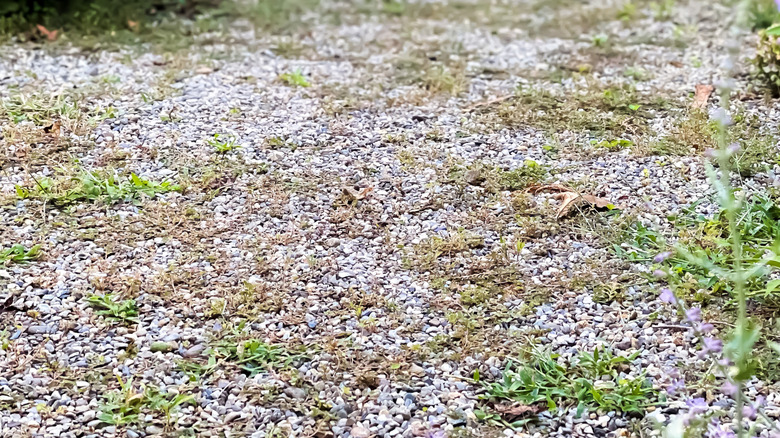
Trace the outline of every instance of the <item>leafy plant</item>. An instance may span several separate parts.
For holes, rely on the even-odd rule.
[[[92,307],[97,310],[96,313],[109,318],[126,322],[138,323],[138,309],[135,300],[130,299],[126,300],[119,300],[111,294],[106,294],[102,295],[92,295],[87,298],[87,303]]]
[[[158,388],[143,388],[139,391],[135,387],[131,378],[124,382],[119,375],[116,376],[121,389],[107,392],[99,406],[98,418],[102,423],[119,426],[138,424],[143,424],[143,414],[150,412],[159,412],[164,414],[166,421],[166,425],[170,425],[173,411],[179,406],[188,403],[194,403],[195,399],[192,395],[182,393],[174,394],[161,392]]]
[[[21,264],[36,260],[40,257],[40,245],[35,245],[28,249],[23,245],[19,244],[16,244],[7,249],[0,250],[0,263],[17,263]]]
[[[50,201],[56,206],[61,207],[81,202],[93,202],[100,201],[108,205],[120,202],[131,202],[139,206],[142,196],[153,198],[156,194],[182,190],[180,186],[167,181],[159,183],[144,179],[133,173],[126,177],[121,177],[115,173],[92,171],[94,172],[83,172],[77,176],[63,181],[54,181],[48,178],[36,179],[34,187],[30,188],[19,186],[15,187],[17,195],[20,199],[34,198]]]
[[[208,144],[214,148],[218,153],[226,153],[241,147],[240,145],[236,144],[237,139],[234,135],[230,135],[215,133],[213,139],[206,140]]]
[[[270,369],[288,365],[294,360],[303,356],[291,354],[281,346],[268,344],[257,339],[250,339],[238,342],[231,340],[220,341],[212,348],[217,357],[227,361],[235,363],[251,375],[266,371]]]
[[[279,78],[289,86],[308,87],[310,86],[310,83],[302,73],[300,69],[297,69],[292,72],[287,72],[280,75]]]
[[[546,175],[547,171],[545,167],[532,160],[525,160],[522,165],[509,171],[502,171],[499,173],[498,182],[501,189],[512,191],[525,189],[530,185],[538,182]]]
[[[603,140],[599,142],[595,140],[591,140],[591,144],[598,148],[603,148],[612,151],[624,149],[629,148],[633,145],[632,141],[624,139],[617,139],[613,140]]]
[[[759,39],[753,63],[756,69],[755,74],[758,80],[764,84],[772,93],[775,96],[780,96],[780,45],[777,38],[780,37],[780,25],[776,25],[759,32]]]
[[[481,382],[487,392],[486,398],[492,399],[517,401],[527,405],[544,402],[551,411],[561,406],[576,405],[580,414],[589,408],[598,408],[628,412],[643,412],[644,408],[650,404],[657,394],[643,375],[633,378],[627,377],[617,372],[617,366],[628,365],[636,356],[627,357],[615,356],[604,350],[597,350],[591,354],[583,353],[577,363],[567,366],[558,362],[559,356],[534,349],[529,359],[517,365],[511,361],[507,364],[501,380],[497,382]]]

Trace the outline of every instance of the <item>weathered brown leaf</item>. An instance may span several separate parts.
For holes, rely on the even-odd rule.
[[[695,92],[694,99],[691,105],[692,108],[697,109],[705,109],[707,106],[708,100],[710,96],[714,90],[714,86],[705,84],[698,84],[695,88]]]
[[[51,125],[44,127],[44,132],[50,134],[55,137],[60,137],[61,123],[58,119],[57,121],[54,121]]]
[[[137,31],[139,26],[139,22],[130,20],[127,20],[127,24],[129,29],[133,31]]]
[[[47,29],[42,25],[38,24],[39,25],[36,25],[37,30],[49,41],[55,41],[57,38],[58,34],[58,30],[53,30],[51,31]]]
[[[584,195],[574,192],[566,192],[555,195],[555,198],[562,201],[561,205],[556,215],[556,219],[559,220],[569,215],[579,208],[578,207],[584,204],[600,209],[606,208],[611,204],[608,200],[590,195]]]
[[[349,202],[356,202],[365,199],[369,195],[372,190],[373,192],[373,187],[368,187],[364,189],[359,192],[356,192],[348,187],[344,187],[342,191],[342,196]]]
[[[505,419],[508,421],[515,421],[519,419],[526,418],[544,412],[545,408],[542,404],[524,405],[507,405],[497,404],[493,406],[496,412],[500,414]]]

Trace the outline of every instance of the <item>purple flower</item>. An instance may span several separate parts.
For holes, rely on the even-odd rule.
[[[728,153],[733,155],[741,149],[741,146],[737,143],[733,143],[728,146],[727,151]]]
[[[669,303],[676,303],[676,298],[673,292],[668,288],[664,288],[662,289],[661,290],[661,295],[660,293],[659,298],[662,302]]]
[[[704,155],[708,158],[716,158],[717,156],[717,150],[713,148],[708,148],[704,151]]]
[[[688,309],[685,313],[688,320],[693,323],[698,322],[701,320],[701,309],[697,307],[693,307],[693,308]]]
[[[722,392],[727,395],[732,397],[735,396],[738,390],[738,386],[736,385],[732,382],[728,380],[723,384],[722,388]]]
[[[699,331],[703,333],[711,333],[714,328],[713,324],[709,323],[702,323],[699,327]]]
[[[777,7],[779,11],[780,9],[780,0],[775,0],[776,7]]]
[[[685,383],[683,378],[679,378],[681,379],[676,379],[672,381],[672,382],[668,387],[667,385],[666,391],[669,395],[673,395],[679,391],[685,389]]]
[[[661,263],[671,256],[673,252],[666,251],[661,253],[660,253],[654,257],[654,262],[657,263]]]
[[[750,405],[747,405],[743,406],[742,411],[743,416],[748,418],[754,421],[757,415],[757,410],[755,406]]]
[[[694,398],[686,400],[686,404],[689,409],[689,414],[694,415],[705,413],[708,409],[708,404],[704,398]]]
[[[663,278],[667,276],[667,274],[665,271],[658,269],[654,271],[653,274],[656,278]]]
[[[703,339],[703,347],[699,354],[700,357],[704,357],[707,353],[720,353],[722,349],[723,345],[722,341],[715,338],[707,337]]]
[[[707,435],[711,438],[735,438],[736,436],[733,431],[724,426],[720,426],[710,430],[710,433]]]

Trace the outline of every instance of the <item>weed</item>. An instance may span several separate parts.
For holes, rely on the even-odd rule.
[[[628,368],[631,361],[636,358],[637,354],[629,357],[615,356],[610,352],[597,349],[592,353],[582,353],[577,363],[565,365],[559,363],[557,355],[537,350],[531,351],[529,359],[516,366],[512,361],[508,362],[500,381],[491,383],[481,382],[487,391],[485,398],[492,399],[518,401],[527,405],[542,402],[551,410],[557,409],[559,405],[563,407],[577,405],[578,415],[590,408],[642,413],[645,407],[651,404],[657,393],[643,375],[633,378],[626,376],[622,370]]]
[[[595,140],[591,140],[592,145],[597,148],[601,148],[605,149],[609,151],[615,151],[624,149],[629,148],[633,146],[633,142],[629,140],[623,139],[616,139],[614,140],[605,140],[599,141]]]
[[[248,374],[253,375],[271,370],[284,368],[294,361],[305,359],[305,355],[292,353],[287,349],[280,345],[269,344],[257,339],[238,340],[234,335],[229,335],[210,344],[208,364],[203,365],[193,362],[183,362],[179,364],[179,368],[195,377],[204,377],[210,374],[220,365],[226,363],[232,363],[237,365]]]
[[[221,153],[223,154],[232,151],[241,147],[241,146],[236,143],[237,139],[234,135],[220,134],[216,133],[212,139],[206,139],[206,143],[213,147],[217,153]]]
[[[662,100],[638,95],[631,86],[619,86],[602,87],[595,84],[565,95],[556,95],[544,90],[518,88],[515,99],[507,101],[498,108],[497,116],[505,123],[511,126],[528,125],[556,133],[563,129],[579,132],[588,131],[592,134],[601,135],[607,133],[617,137],[645,132],[648,126],[648,120],[655,117],[654,113],[668,108],[668,104]]]
[[[143,388],[139,391],[135,388],[131,379],[124,381],[117,374],[117,378],[121,389],[107,392],[99,406],[98,420],[105,424],[120,426],[139,424],[143,424],[144,414],[151,412],[159,412],[165,415],[166,426],[170,426],[173,412],[176,407],[189,403],[196,403],[192,395],[181,393],[175,394],[162,392],[155,388]]]
[[[286,83],[289,86],[308,87],[311,85],[306,78],[302,73],[300,69],[297,69],[292,72],[282,73],[284,74],[279,75],[279,79]]]
[[[462,70],[454,70],[440,65],[436,65],[428,68],[421,79],[421,82],[424,88],[434,93],[439,93],[444,92],[454,96],[459,94],[466,90],[467,82],[465,76]]]
[[[138,308],[135,300],[130,299],[126,300],[119,300],[111,294],[103,295],[91,295],[86,300],[89,305],[95,309],[97,314],[113,319],[118,320],[123,322],[138,323]]]
[[[28,249],[24,245],[16,244],[7,249],[0,250],[0,264],[6,264],[13,263],[22,264],[36,260],[41,257],[40,249],[40,245],[35,245]]]
[[[41,94],[35,94],[30,96],[19,94],[19,95],[6,99],[2,101],[2,109],[5,116],[15,123],[20,123],[26,121],[31,122],[38,126],[49,126],[55,119],[62,118],[77,119],[80,115],[80,111],[78,105],[69,99],[62,96],[52,96],[46,97]]]
[[[515,191],[524,189],[533,184],[537,183],[546,175],[547,171],[545,167],[540,165],[536,161],[530,160],[525,160],[522,165],[509,171],[499,171],[498,176],[498,183],[501,190]]]
[[[484,287],[480,286],[466,287],[460,294],[460,302],[467,306],[476,306],[484,304],[490,299],[492,295],[490,290]]]
[[[748,18],[750,26],[754,30],[764,29],[773,25],[777,20],[780,14],[778,14],[778,7],[775,1],[771,0],[748,0]]]
[[[20,186],[15,187],[17,195],[20,199],[40,199],[52,202],[57,208],[83,202],[101,202],[107,205],[123,202],[129,202],[139,206],[143,196],[151,198],[158,194],[182,190],[179,186],[166,181],[159,183],[144,179],[132,172],[129,177],[123,178],[114,173],[93,171],[94,172],[83,172],[72,178],[56,182],[48,178],[36,179],[34,188],[28,188]]]
[[[653,11],[656,20],[664,21],[668,20],[672,18],[674,14],[675,0],[660,0],[651,2],[650,6]]]
[[[603,34],[597,34],[597,35],[592,36],[591,41],[594,47],[599,48],[605,48],[608,46],[609,42],[609,38],[607,35]]]

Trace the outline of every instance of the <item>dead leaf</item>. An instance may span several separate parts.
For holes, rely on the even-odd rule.
[[[669,64],[673,66],[678,68],[682,68],[683,67],[683,63],[678,61],[670,61]]]
[[[214,69],[209,67],[203,66],[199,67],[195,70],[195,73],[200,74],[209,74],[214,72]]]
[[[47,29],[42,25],[38,24],[39,25],[36,25],[37,30],[49,41],[55,41],[57,38],[58,34],[58,30],[53,30],[51,31]]]
[[[695,92],[694,99],[692,103],[691,107],[695,109],[706,109],[708,101],[710,96],[714,90],[714,86],[705,84],[698,84],[695,88]]]
[[[345,186],[342,190],[342,196],[349,202],[355,203],[366,198],[373,189],[373,187],[368,187],[364,189],[359,192],[357,192]]]
[[[127,20],[127,24],[129,29],[133,31],[137,31],[139,26],[139,22],[130,20]]]
[[[50,125],[43,128],[45,133],[51,134],[51,135],[55,137],[60,137],[61,123],[58,119],[57,121],[55,121]]]
[[[556,215],[556,219],[559,220],[571,214],[581,205],[586,204],[590,207],[601,209],[609,208],[612,204],[606,199],[587,194],[581,194],[573,189],[561,184],[549,184],[551,185],[533,186],[529,187],[528,191],[534,194],[542,192],[556,192],[555,199],[561,200],[561,204]]]
[[[589,206],[599,209],[607,208],[611,205],[609,201],[603,198],[599,198],[592,195],[584,195],[574,192],[565,192],[555,195],[555,198],[562,201],[561,205],[556,215],[556,219],[559,220],[571,214],[581,205],[585,203],[589,204]]]
[[[493,407],[497,413],[501,415],[506,421],[515,421],[519,419],[531,417],[544,411],[545,407],[541,404],[525,405],[509,405],[496,404]]]

